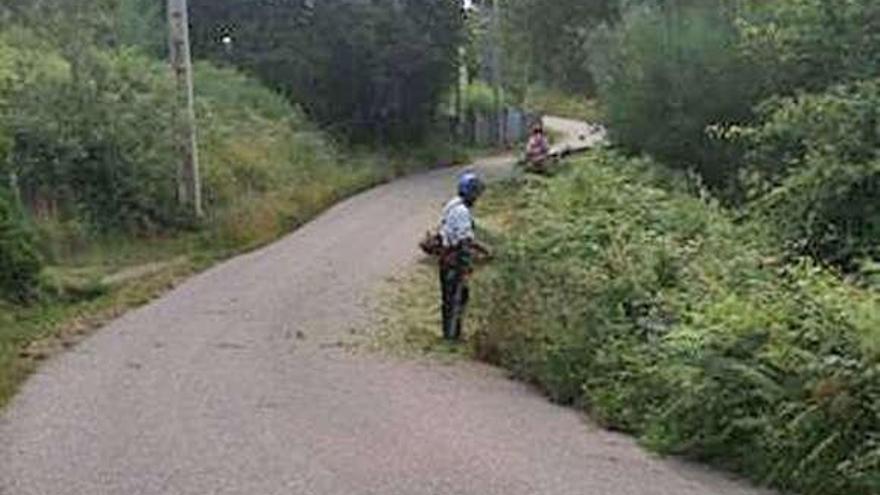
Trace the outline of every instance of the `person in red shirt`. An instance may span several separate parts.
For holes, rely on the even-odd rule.
[[[543,170],[550,153],[550,146],[541,124],[536,124],[532,129],[532,133],[529,139],[526,150],[526,160],[529,166],[536,168],[538,170]]]

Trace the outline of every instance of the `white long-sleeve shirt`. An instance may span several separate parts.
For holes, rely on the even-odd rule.
[[[443,209],[440,231],[444,247],[455,247],[467,240],[473,241],[475,239],[474,224],[473,218],[470,210],[460,197],[456,197],[449,201]]]

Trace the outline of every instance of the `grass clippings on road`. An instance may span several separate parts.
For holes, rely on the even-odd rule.
[[[307,188],[289,191],[292,197],[272,204],[272,198],[262,198],[251,205],[257,217],[248,213],[243,216],[229,215],[226,221],[208,223],[201,231],[155,240],[119,238],[96,240],[73,255],[62,256],[43,273],[51,292],[58,293],[33,306],[24,307],[0,301],[0,410],[8,403],[24,381],[42,362],[75,345],[102,326],[130,310],[150,302],[189,277],[219,262],[264,246],[295,230],[338,202],[374,186],[417,171],[471,161],[471,154],[484,154],[489,150],[446,144],[429,143],[422,147],[395,153],[383,158],[376,151],[351,156],[369,165],[386,164],[389,170],[375,169],[375,174],[366,173],[349,183],[336,186],[329,182],[319,191]]]
[[[380,303],[376,308],[376,317],[368,332],[367,349],[400,358],[426,357],[435,358],[445,362],[451,362],[472,356],[472,348],[466,341],[458,344],[446,343],[441,337],[441,326],[439,284],[436,265],[434,260],[426,258],[411,270],[400,276],[389,279],[380,292]]]
[[[469,332],[476,331],[476,323],[466,317],[463,342],[452,344],[445,342],[441,337],[440,286],[436,259],[425,257],[414,267],[402,275],[390,278],[380,291],[375,320],[368,332],[369,338],[366,345],[368,349],[403,358],[426,357],[455,361],[464,358],[476,358],[475,348],[468,338]],[[477,229],[478,237],[490,245],[497,236],[496,232],[504,231],[510,213],[499,200],[511,192],[523,181],[546,179],[517,176],[511,179],[493,184],[487,197],[477,208],[476,214],[479,223]],[[472,294],[472,304],[479,304],[479,294]],[[479,265],[474,276],[479,277]]]
[[[155,299],[209,264],[204,261],[197,262],[188,260],[167,265],[164,269],[153,272],[146,276],[129,280],[100,295],[76,303],[60,304],[53,302],[22,308],[9,306],[5,303],[0,303],[0,409],[10,400],[26,377],[38,368],[40,363],[78,344],[96,329],[120,316],[130,309],[141,306]]]

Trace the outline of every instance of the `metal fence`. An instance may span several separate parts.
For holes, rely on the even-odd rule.
[[[505,108],[499,116],[492,113],[470,113],[465,116],[461,130],[463,140],[470,144],[480,146],[500,146],[511,145],[524,141],[527,137],[532,124],[540,120],[540,115],[529,113],[517,108]]]

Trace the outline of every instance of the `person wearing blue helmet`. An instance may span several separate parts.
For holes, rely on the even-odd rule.
[[[468,278],[472,271],[474,253],[489,256],[489,250],[476,240],[472,210],[476,202],[485,190],[485,184],[479,176],[472,172],[466,172],[460,176],[458,183],[458,195],[447,203],[443,209],[440,230],[440,235],[443,247],[439,263],[442,302],[443,336],[445,340],[456,341],[461,338],[464,312],[469,300]]]

